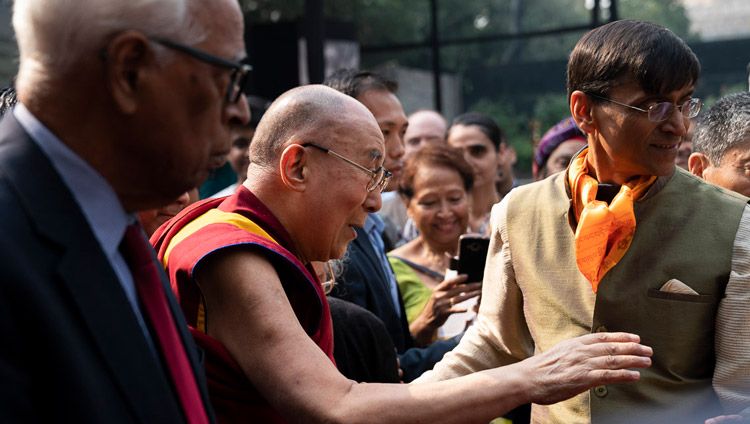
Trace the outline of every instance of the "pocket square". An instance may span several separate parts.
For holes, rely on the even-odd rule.
[[[682,282],[676,279],[669,279],[660,289],[660,291],[665,292],[685,294],[694,295],[700,295],[697,292]]]

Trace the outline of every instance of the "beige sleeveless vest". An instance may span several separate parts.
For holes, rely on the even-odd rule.
[[[558,405],[535,407],[532,415],[534,422],[593,423],[627,422],[682,423],[697,422],[721,414],[721,408],[711,385],[714,366],[714,326],[717,310],[729,276],[734,239],[747,199],[737,194],[721,189],[678,169],[669,177],[659,178],[643,199],[635,203],[636,230],[631,246],[621,261],[603,277],[596,295],[577,268],[573,251],[574,234],[568,219],[570,204],[563,173],[539,183],[517,188],[509,200],[507,218],[508,237],[517,282],[523,294],[525,316],[537,350],[543,351],[562,340],[597,331],[626,331],[640,335],[642,342],[654,348],[653,366],[642,371],[640,381],[634,384],[614,384],[596,388]],[[677,279],[698,292],[698,296],[660,292],[660,288],[670,279]]]

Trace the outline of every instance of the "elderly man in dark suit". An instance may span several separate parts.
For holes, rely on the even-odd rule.
[[[98,0],[77,1],[74,9],[66,2],[47,0],[16,0],[13,21],[20,52],[20,68],[16,83],[20,103],[0,121],[0,257],[0,340],[0,418],[1,422],[152,423],[202,423],[215,421],[207,396],[203,368],[181,312],[136,220],[135,211],[163,206],[205,178],[211,168],[221,164],[228,147],[230,124],[249,120],[248,106],[240,90],[250,67],[235,62],[245,54],[241,11],[235,1],[174,0],[169,2]]]

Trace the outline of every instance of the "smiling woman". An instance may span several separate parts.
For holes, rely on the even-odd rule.
[[[460,235],[466,232],[469,212],[468,192],[473,185],[473,173],[471,167],[464,159],[461,151],[447,146],[439,145],[429,145],[411,156],[407,161],[398,191],[406,204],[408,216],[413,219],[419,232],[417,238],[390,252],[389,257],[403,298],[411,332],[418,344],[427,345],[436,339],[437,330],[451,314],[464,311],[454,305],[479,294],[480,283],[463,284],[465,277],[445,278],[444,273],[448,266],[449,258],[455,255]]]

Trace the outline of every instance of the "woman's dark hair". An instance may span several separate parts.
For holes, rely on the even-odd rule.
[[[428,167],[439,167],[454,170],[459,174],[464,184],[464,188],[468,194],[473,186],[473,169],[466,161],[461,150],[442,144],[430,144],[412,154],[406,160],[402,176],[399,187],[399,193],[404,199],[409,200],[413,198],[414,194],[414,181],[418,170]]]
[[[606,96],[608,91],[614,87],[632,82],[637,83],[648,95],[662,95],[696,83],[700,75],[700,65],[696,56],[683,40],[664,27],[649,22],[630,20],[622,20],[613,22],[591,30],[578,41],[570,56],[567,69],[567,92],[569,100],[573,91],[579,90],[587,94]],[[592,101],[599,103],[603,101],[592,97]]]
[[[505,132],[501,129],[493,119],[485,115],[478,112],[468,112],[463,114],[456,116],[451,124],[451,128],[456,125],[471,126],[475,126],[490,139],[495,148],[496,151],[500,151],[500,144],[507,144],[507,140]],[[450,133],[450,128],[447,132]]]

